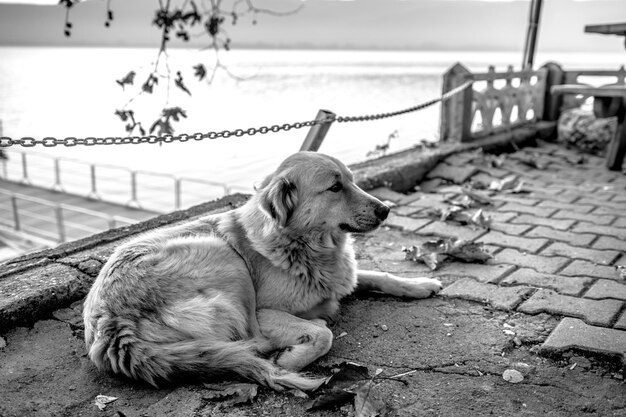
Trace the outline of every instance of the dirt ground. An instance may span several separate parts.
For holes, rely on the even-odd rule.
[[[439,298],[415,301],[400,300],[384,296],[367,294],[350,297],[344,304],[341,318],[332,326],[336,339],[331,352],[308,371],[320,375],[330,375],[339,363],[350,361],[365,365],[373,372],[382,368],[371,394],[384,403],[383,415],[394,416],[621,416],[626,415],[626,386],[620,368],[608,361],[582,357],[573,352],[556,359],[545,358],[533,352],[557,323],[557,319],[544,315],[532,316],[495,310],[477,303]],[[17,328],[5,335],[6,346],[1,349],[0,376],[0,417],[46,416],[305,416],[355,415],[350,404],[328,410],[306,411],[309,400],[290,393],[276,393],[261,387],[252,403],[232,406],[207,397],[207,388],[196,382],[158,390],[138,383],[106,375],[96,370],[86,356],[80,321],[80,302],[74,308],[57,311],[51,319],[37,322],[33,328]],[[506,382],[501,374],[508,369],[518,370],[525,378],[519,383]],[[119,398],[101,411],[95,406],[94,399],[100,394]],[[406,373],[402,382],[381,378]],[[231,382],[227,378],[221,381],[210,381],[226,385]]]

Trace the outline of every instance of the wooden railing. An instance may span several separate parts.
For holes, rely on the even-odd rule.
[[[443,78],[443,93],[468,81],[473,81],[473,87],[443,103],[440,124],[440,140],[468,142],[473,140],[540,120],[544,112],[544,97],[545,99],[547,69],[515,71],[510,66],[506,72],[496,72],[492,65],[486,73],[473,73],[458,62],[446,72]]]

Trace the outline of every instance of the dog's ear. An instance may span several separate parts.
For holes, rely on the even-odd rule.
[[[269,184],[262,190],[260,202],[263,209],[268,212],[273,219],[277,222],[280,227],[285,227],[294,211],[297,203],[297,191],[294,183],[290,181],[284,176],[280,175],[272,179]]]

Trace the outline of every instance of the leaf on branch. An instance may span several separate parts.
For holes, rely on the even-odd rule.
[[[492,256],[484,250],[482,243],[476,243],[454,238],[441,239],[428,241],[420,246],[414,246],[402,249],[405,254],[405,260],[425,263],[432,270],[436,270],[441,264],[445,260],[449,257],[458,260],[472,263],[474,262],[483,263],[492,258]]]
[[[158,133],[157,131],[158,136],[168,135],[169,134],[173,134],[173,129],[168,119],[162,120],[164,119],[159,119],[154,122],[149,131],[150,134],[153,134],[158,128]]]
[[[201,81],[206,77],[207,73],[206,68],[204,65],[200,63],[193,67],[194,71],[194,75]]]
[[[257,385],[250,383],[235,383],[227,385],[221,385],[204,383],[204,387],[208,390],[202,394],[204,399],[224,401],[226,405],[230,406],[245,403],[252,403],[257,395]]]
[[[187,116],[185,112],[182,108],[178,107],[172,107],[170,108],[166,108],[162,110],[162,116],[167,119],[171,118],[175,121],[180,121],[180,117],[186,118]]]
[[[136,74],[135,71],[130,71],[126,76],[116,81],[124,90],[125,86],[126,85],[133,85],[134,83],[134,79]]]
[[[175,81],[175,85],[183,91],[187,93],[187,94],[191,96],[191,93],[187,87],[185,86],[182,75],[180,71],[179,72],[178,70],[176,79]]]
[[[158,84],[158,79],[154,74],[150,74],[148,78],[144,83],[142,86],[142,91],[150,94],[154,92],[153,91],[154,86]]]

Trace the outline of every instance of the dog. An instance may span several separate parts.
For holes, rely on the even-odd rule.
[[[299,152],[289,157],[259,185],[254,196],[239,208],[147,233],[118,247],[102,268],[84,303],[85,338],[89,357],[99,369],[147,382],[155,387],[183,376],[207,377],[222,372],[234,372],[242,377],[279,391],[284,389],[315,390],[324,380],[299,373],[302,369],[329,351],[334,337],[326,323],[337,314],[340,300],[357,289],[374,290],[401,297],[425,298],[437,293],[442,287],[438,280],[427,278],[403,278],[381,272],[357,270],[351,234],[371,232],[387,218],[390,209],[356,185],[348,168],[334,157],[312,152]]]

